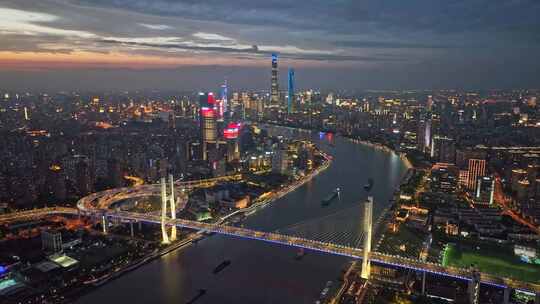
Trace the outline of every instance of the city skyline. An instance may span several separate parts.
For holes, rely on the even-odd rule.
[[[259,1],[245,0],[0,0],[0,171],[0,304],[89,303],[305,303],[328,304],[540,304],[540,62],[536,59],[540,46],[540,2],[536,0],[363,0]]]
[[[316,1],[312,3],[290,3],[283,1],[256,3],[241,1],[195,3],[188,1],[143,1],[139,0],[103,1],[7,1],[0,4],[0,32],[3,42],[0,52],[0,80],[7,89],[78,89],[83,88],[106,89],[114,88],[125,89],[195,89],[213,86],[227,76],[232,87],[255,88],[268,88],[269,76],[266,70],[271,52],[280,55],[280,86],[285,87],[286,67],[295,67],[298,78],[298,87],[354,89],[475,88],[537,87],[540,79],[540,69],[534,57],[538,50],[538,14],[540,7],[536,1],[461,1],[456,3],[415,1],[404,5],[394,1],[382,4],[375,1],[329,3]]]

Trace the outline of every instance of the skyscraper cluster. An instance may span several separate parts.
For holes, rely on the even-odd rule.
[[[291,114],[297,111],[296,107],[295,86],[295,71],[293,67],[289,67],[288,71],[287,84],[287,97],[285,101],[284,106],[281,102],[278,80],[278,55],[274,53],[271,57],[271,77],[270,100],[270,104],[273,106],[278,106],[285,109],[287,114]]]

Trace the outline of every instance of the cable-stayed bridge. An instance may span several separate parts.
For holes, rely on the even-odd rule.
[[[275,231],[266,232],[223,224],[213,224],[181,219],[174,219],[165,215],[139,213],[115,210],[109,208],[116,202],[128,198],[154,195],[158,196],[162,194],[159,184],[138,187],[114,189],[92,194],[80,200],[78,205],[80,209],[58,207],[26,211],[13,214],[0,215],[0,223],[16,220],[24,220],[42,217],[46,215],[68,214],[72,215],[76,214],[102,217],[104,219],[114,218],[134,222],[142,222],[159,224],[167,228],[172,226],[216,233],[306,249],[329,254],[348,257],[396,267],[411,269],[417,271],[453,277],[469,281],[473,279],[473,275],[469,269],[447,267],[437,264],[404,257],[366,250],[366,231],[365,227],[366,219],[361,209],[362,204],[358,204],[356,208],[349,208],[337,211],[319,218],[299,222]],[[504,288],[511,288],[540,294],[540,284],[528,283],[506,278],[499,277],[485,273],[479,273],[480,282]],[[210,185],[210,183],[203,181],[198,181],[199,185]],[[193,182],[189,186],[196,187],[197,183]],[[179,186],[179,182],[175,182],[175,187]],[[359,216],[351,216],[352,212]],[[212,184],[221,181],[211,181]]]
[[[325,236],[320,240],[309,239],[305,237],[282,234],[288,231],[280,232],[266,232],[240,227],[217,224],[213,224],[181,219],[172,219],[168,218],[164,221],[166,226],[174,226],[202,231],[212,232],[220,234],[243,238],[263,241],[271,243],[311,250],[329,254],[348,257],[356,259],[364,259],[365,251],[361,248],[334,243]],[[369,261],[381,264],[387,265],[440,275],[447,276],[470,281],[472,278],[472,272],[468,269],[449,267],[444,267],[439,264],[424,262],[417,259],[407,258],[373,251],[368,253]],[[540,293],[540,285],[499,277],[485,273],[480,273],[480,282],[491,285],[503,288],[507,287],[520,290],[536,293]],[[129,212],[119,211],[107,212],[107,216],[126,220],[139,221],[150,223],[161,224],[163,219],[160,216]],[[358,236],[350,237],[351,241],[358,240]],[[292,227],[289,233],[293,233],[295,229]],[[299,227],[306,227],[302,225]]]
[[[364,230],[362,226],[363,220],[362,210],[360,205],[353,205],[352,207],[344,208],[323,216],[301,221],[279,229],[274,232],[286,235],[295,236],[308,239],[317,240],[324,243],[331,243],[348,247],[360,248],[364,235]],[[357,216],[350,216],[353,214]]]

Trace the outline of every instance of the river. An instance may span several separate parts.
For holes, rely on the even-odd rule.
[[[196,296],[200,289],[206,289],[207,293],[194,302],[198,304],[215,303],[314,303],[328,280],[336,282],[347,263],[350,259],[311,251],[299,261],[294,258],[298,249],[252,240],[241,239],[228,236],[215,235],[194,245],[172,252],[85,295],[76,302],[82,304],[109,303],[186,303]],[[302,221],[315,222],[326,215],[347,209],[352,212],[344,212],[349,220],[359,222],[361,215],[359,205],[368,197],[363,187],[369,177],[375,181],[371,193],[374,197],[373,217],[378,217],[389,204],[393,192],[406,170],[399,156],[363,145],[353,143],[342,137],[330,137],[318,132],[301,132],[272,126],[271,133],[285,136],[310,139],[335,158],[330,167],[305,185],[254,214],[245,221],[245,227],[266,231],[281,229]],[[321,200],[337,187],[341,187],[341,198],[327,207],[321,207]],[[226,258],[233,262],[217,275],[212,273],[213,269]],[[344,223],[342,219],[329,217],[333,222],[323,227],[338,227]],[[327,144],[331,139],[333,146]]]

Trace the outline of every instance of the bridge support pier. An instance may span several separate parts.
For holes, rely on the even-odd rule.
[[[130,221],[130,232],[131,238],[134,238],[134,230],[133,221]]]
[[[164,177],[162,177],[161,180],[161,197],[162,201],[161,220],[162,242],[162,244],[170,244],[169,238],[167,233],[166,224],[167,199],[166,188],[166,181]]]
[[[479,304],[480,275],[478,271],[474,268],[472,271],[472,277],[471,281],[469,281],[468,285],[468,289],[469,303],[472,304]]]
[[[369,258],[371,250],[372,225],[372,215],[373,197],[370,195],[364,204],[364,213],[363,228],[364,234],[363,251],[363,255],[361,277],[364,279],[369,279],[370,275],[370,263]]]
[[[424,270],[422,273],[422,285],[421,294],[424,295],[426,294],[426,273]]]
[[[108,233],[108,223],[109,225],[108,219],[106,215],[102,215],[101,221],[102,223],[102,230],[103,234],[107,235]]]
[[[174,182],[173,175],[169,173],[169,181],[171,189],[170,199],[171,217],[173,220],[176,219],[176,204],[175,195]],[[177,239],[177,228],[174,224],[171,229],[171,241],[176,241]]]
[[[503,304],[509,304],[510,297],[511,291],[510,287],[506,287],[503,292]]]

